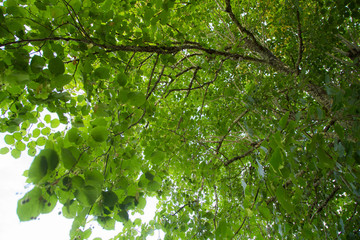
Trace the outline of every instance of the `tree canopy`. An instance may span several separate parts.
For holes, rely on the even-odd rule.
[[[63,205],[62,216],[74,219],[70,239],[89,239],[91,234],[87,221],[94,218],[104,229],[113,229],[115,222],[122,222],[125,228],[113,239],[142,239],[160,228],[168,239],[355,239],[360,236],[360,219],[358,206],[360,199],[360,132],[359,31],[359,2],[355,0],[281,0],[277,1],[181,0],[5,0],[0,7],[0,128],[8,145],[0,149],[2,155],[10,152],[15,159],[26,153],[35,158],[25,175],[34,188],[18,201],[17,215],[21,221],[28,221],[53,210],[58,201]],[[159,205],[155,218],[148,223],[128,220],[132,212],[142,213],[148,196],[157,197]],[[65,131],[57,131],[59,124],[65,124]],[[53,114],[41,114],[45,109]]]

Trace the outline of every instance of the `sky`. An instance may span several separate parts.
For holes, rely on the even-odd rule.
[[[58,214],[61,210],[62,206],[58,203],[55,209],[49,214],[43,214],[39,216],[39,220],[35,220],[26,222],[20,222],[16,214],[17,202],[27,192],[33,187],[26,183],[26,178],[22,175],[25,170],[29,169],[33,158],[27,155],[27,150],[25,150],[19,159],[14,159],[9,153],[5,155],[0,155],[0,239],[27,239],[46,240],[50,239],[55,240],[62,240],[69,239],[69,233],[72,223],[72,219],[68,219]],[[102,229],[95,221],[86,226],[93,226],[92,234],[89,240],[99,236],[104,240],[110,239],[120,232],[122,227],[122,223],[117,223],[114,230],[110,231]],[[139,215],[130,215],[130,219],[142,218],[142,222],[147,222],[151,220],[155,213],[157,201],[156,198],[148,198],[146,206],[144,210],[145,214],[143,216]],[[162,239],[164,234],[157,231],[153,236],[147,238],[148,240],[153,239]],[[7,146],[3,139],[6,134],[0,133],[0,148]]]

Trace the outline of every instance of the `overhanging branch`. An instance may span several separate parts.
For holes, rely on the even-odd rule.
[[[55,41],[79,42],[87,44],[101,48],[109,52],[123,51],[126,52],[142,53],[147,52],[147,53],[170,54],[174,54],[184,50],[198,50],[206,53],[212,55],[221,56],[230,58],[234,60],[243,60],[261,63],[265,63],[264,60],[231,52],[221,51],[215,49],[205,48],[197,44],[185,44],[177,46],[171,46],[149,45],[138,46],[126,45],[119,45],[101,44],[97,43],[93,40],[85,39],[80,39],[68,37],[63,37],[55,36],[51,37],[32,39],[25,39],[14,41],[7,42],[0,44],[0,47],[4,47],[19,44],[26,44],[34,42]]]

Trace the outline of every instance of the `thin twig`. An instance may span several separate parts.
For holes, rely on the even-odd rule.
[[[155,62],[151,72],[148,85],[146,95],[148,95],[150,89],[151,83],[155,69],[158,62],[159,56],[159,54],[157,54]]]
[[[311,223],[316,214],[321,212],[327,205],[330,200],[334,197],[336,193],[340,188],[339,186],[336,186],[332,192],[325,200],[318,208],[314,214],[312,216],[310,220]]]
[[[253,147],[245,153],[239,156],[233,158],[226,162],[225,162],[224,166],[227,166],[235,161],[239,160],[249,155],[255,151],[256,149],[260,147],[262,143],[265,139],[263,139],[257,142],[255,142],[251,144]]]
[[[243,117],[251,110],[247,109],[239,115],[233,122],[228,129],[227,133],[221,138],[218,145],[216,149],[216,151],[219,151],[223,142],[228,135],[231,131],[232,127]]]
[[[157,80],[152,88],[146,97],[147,100],[151,95],[152,93],[153,92],[160,81],[166,66],[164,65],[159,75]]]
[[[216,219],[218,211],[218,201],[217,190],[216,192],[217,188],[215,184],[213,187],[214,187],[215,199],[215,212],[213,220],[214,224],[214,225],[215,231],[217,227],[216,224]]]
[[[295,68],[296,70],[296,75],[299,75],[300,73],[300,64],[302,59],[303,49],[304,49],[303,44],[302,33],[300,17],[299,9],[297,9],[296,14],[297,19],[298,23],[297,29],[299,42],[298,57]]]

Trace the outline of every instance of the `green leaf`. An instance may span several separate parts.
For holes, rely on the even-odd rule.
[[[41,131],[41,134],[45,136],[49,135],[51,131],[52,130],[48,127],[45,127],[47,128],[43,128]]]
[[[286,112],[282,118],[280,119],[279,123],[280,129],[284,129],[286,126],[289,116],[290,112],[288,112],[290,111]]]
[[[108,131],[106,127],[100,126],[98,126],[94,128],[91,131],[91,135],[93,139],[97,142],[104,142],[108,137],[109,132]]]
[[[147,190],[150,191],[154,192],[159,190],[161,186],[158,182],[154,181],[151,181],[148,183]]]
[[[59,75],[64,73],[65,71],[65,67],[63,61],[59,58],[58,57],[50,59],[48,66],[49,69],[51,73],[53,73],[55,75]]]
[[[22,134],[19,132],[15,132],[13,135],[16,140],[22,140],[23,138],[22,139]]]
[[[51,124],[51,128],[57,128],[60,124],[60,123],[59,119],[53,119],[52,121],[51,119],[50,126]]]
[[[293,213],[295,208],[294,207],[292,203],[290,198],[283,187],[281,186],[279,186],[276,191],[276,196],[280,204],[287,212],[289,214]]]
[[[24,151],[26,149],[26,145],[21,141],[17,141],[15,145],[15,148],[20,151]]]
[[[221,220],[215,232],[216,239],[225,239],[227,238],[228,226],[228,225],[225,220]]]
[[[42,196],[42,192],[40,188],[36,187],[35,188],[30,191],[30,192],[26,193],[24,197],[19,200],[17,204],[17,214],[19,218],[20,221],[27,221],[35,219],[39,216],[40,212],[40,200]]]
[[[99,189],[103,185],[104,179],[104,178],[103,174],[99,171],[95,169],[93,169],[85,172],[85,178],[86,184],[98,187]]]
[[[125,73],[119,73],[116,78],[117,83],[121,86],[124,87],[126,85],[128,77]]]
[[[110,190],[108,191],[103,191],[102,193],[103,201],[106,206],[110,207],[110,208],[114,206],[118,201],[119,200],[117,194]]]
[[[258,211],[259,209],[259,211],[265,219],[269,220],[267,221],[271,220],[272,216],[270,211],[267,206],[259,206]]]
[[[145,174],[145,176],[148,180],[152,181],[154,179],[154,175],[149,171],[148,170]]]
[[[11,151],[11,155],[16,159],[17,159],[21,157],[21,151],[17,149],[14,149]]]
[[[79,144],[83,141],[82,140],[79,130],[76,128],[71,128],[67,133],[66,135],[69,141],[74,143]]]
[[[6,144],[11,145],[15,143],[15,139],[14,139],[13,135],[5,135],[4,140]]]
[[[146,199],[142,197],[139,199],[139,201],[137,207],[140,209],[144,209],[146,205]]]
[[[340,139],[344,139],[344,131],[342,127],[338,124],[336,124],[338,123],[334,124],[334,128],[336,133]]]
[[[152,153],[150,158],[153,163],[157,165],[161,164],[165,159],[166,157],[166,153],[162,151],[156,151]]]
[[[4,155],[8,153],[9,152],[9,148],[8,147],[4,147],[0,149],[0,154]]]
[[[34,157],[35,156],[37,152],[35,148],[29,148],[28,151],[28,155],[32,157]]]
[[[72,169],[72,167],[74,167],[77,161],[75,157],[73,155],[70,149],[66,148],[62,148],[61,151],[61,157],[63,164],[66,169]]]
[[[59,161],[59,158],[55,150],[49,149],[44,149],[35,157],[30,167],[29,171],[28,176],[31,182],[35,183],[35,184],[40,182],[47,174],[48,173],[52,172],[57,166]]]
[[[101,192],[99,189],[93,186],[88,185],[81,188],[75,192],[75,196],[77,200],[78,200],[80,204],[86,207],[90,207],[94,204]]]
[[[95,77],[97,77],[99,79],[109,79],[110,77],[109,69],[104,67],[100,67],[96,69],[95,69],[94,73]]]
[[[45,65],[46,62],[44,58],[37,55],[34,55],[32,58],[30,65],[31,69],[33,73],[37,73],[41,72],[41,71]]]
[[[142,105],[146,102],[146,98],[144,94],[140,92],[131,92],[127,94],[128,102],[130,105],[138,107]]]
[[[33,130],[32,135],[35,139],[36,138],[40,135],[40,132],[41,134],[40,129],[37,128]]]
[[[109,230],[114,230],[115,228],[115,220],[113,218],[109,217],[99,217],[97,220],[97,221],[104,229]]]
[[[60,74],[58,75],[53,79],[51,83],[52,85],[53,86],[58,89],[62,89],[65,85],[69,84],[73,78],[71,75],[65,74]]]
[[[36,184],[37,183],[47,174],[48,166],[48,164],[45,156],[36,156],[29,169],[29,173],[28,174],[29,178],[32,182]]]
[[[274,171],[278,172],[282,167],[283,169],[283,159],[282,155],[281,150],[280,148],[276,148],[272,154],[271,157],[270,161],[270,165],[273,167]]]
[[[50,114],[46,114],[48,115],[45,115],[44,120],[46,123],[50,123],[51,119],[51,115]]]
[[[69,218],[71,218],[70,219],[75,217],[77,213],[79,206],[77,201],[73,200],[68,200],[64,205],[62,209],[62,214],[63,212],[64,217]]]
[[[40,200],[40,213],[47,214],[45,213],[50,213],[55,207],[57,203],[57,198],[55,194],[50,195],[48,194],[43,194],[41,199]]]
[[[71,182],[75,189],[81,189],[85,184],[85,180],[80,176],[74,176],[71,180]]]
[[[39,137],[36,142],[38,146],[44,146],[46,142],[46,139],[43,137]]]
[[[119,218],[120,216],[120,221],[127,222],[129,220],[129,216],[127,211],[122,209],[123,210],[119,210],[118,213]]]
[[[335,160],[326,154],[326,153],[322,148],[318,148],[317,150],[317,154],[319,161],[319,166],[322,168],[328,168],[333,169],[335,167],[336,161],[337,160]]]

